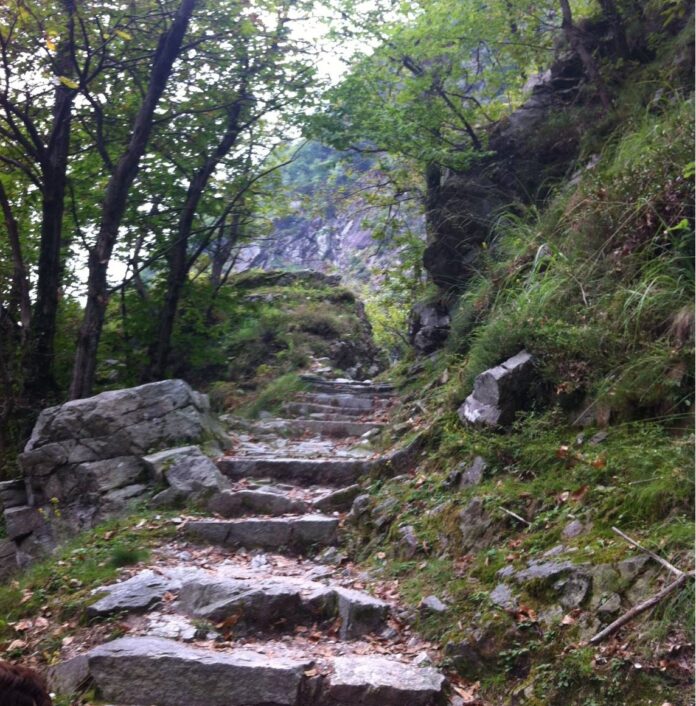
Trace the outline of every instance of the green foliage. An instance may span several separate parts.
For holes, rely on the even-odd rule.
[[[693,198],[693,184],[683,176],[691,139],[693,102],[676,95],[674,109],[663,113],[643,113],[620,129],[592,170],[587,172],[577,187],[560,192],[542,213],[533,210],[525,217],[508,217],[498,223],[498,238],[482,272],[462,298],[454,317],[454,333],[448,349],[466,356],[460,399],[468,393],[476,375],[524,347],[538,357],[545,381],[560,404],[573,410],[589,395],[597,407],[611,412],[616,419],[683,414],[691,404],[693,337],[693,222],[689,204]]]
[[[251,417],[257,416],[261,411],[274,412],[278,410],[282,404],[292,398],[294,394],[303,390],[306,386],[296,374],[292,373],[288,373],[279,377],[272,379],[250,403],[245,405],[238,410],[240,414]]]

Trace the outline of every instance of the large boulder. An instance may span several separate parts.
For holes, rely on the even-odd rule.
[[[529,391],[534,378],[534,358],[524,350],[497,366],[483,372],[475,379],[473,393],[468,396],[457,412],[462,422],[472,424],[493,427],[505,426],[513,421],[516,412],[529,406]]]
[[[40,415],[19,462],[24,474],[23,482],[4,483],[0,489],[9,537],[15,542],[22,564],[43,550],[52,548],[59,541],[110,517],[118,516],[149,493],[156,479],[143,460],[144,455],[184,443],[225,442],[222,429],[211,415],[207,397],[193,390],[182,380],[169,380],[126,389],[105,392],[90,398],[76,400],[44,410]]]

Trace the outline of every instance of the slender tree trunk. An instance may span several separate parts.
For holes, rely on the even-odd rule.
[[[188,245],[196,212],[205,189],[216,167],[227,154],[236,142],[241,130],[240,120],[248,99],[243,88],[240,97],[230,109],[225,133],[216,147],[195,174],[190,182],[185,203],[179,218],[175,239],[168,253],[169,267],[164,305],[160,315],[160,325],[156,346],[151,354],[150,367],[147,378],[156,380],[164,377],[171,347],[171,340],[182,290],[192,263],[188,257]]]
[[[30,327],[31,317],[30,287],[19,236],[19,229],[8,198],[1,181],[0,183],[0,206],[4,216],[13,264],[12,292],[10,298],[10,308],[12,314],[12,309],[16,307],[19,311],[19,319],[22,325],[21,338],[25,339]]]
[[[586,46],[581,31],[573,20],[572,11],[568,0],[559,0],[562,13],[562,28],[571,47],[579,55],[589,79],[595,86],[601,102],[606,111],[611,110],[611,102],[604,82],[599,71],[596,61]]]
[[[46,147],[40,159],[42,178],[42,214],[36,297],[33,315],[26,369],[26,391],[31,398],[42,399],[57,391],[53,372],[54,344],[62,274],[62,260],[61,256],[65,192],[67,185],[67,172],[70,141],[73,104],[76,92],[61,83],[55,88],[52,126]],[[74,4],[66,1],[65,8],[68,13],[67,38],[61,42],[57,59],[57,69],[62,75],[71,76],[74,45]]]
[[[95,247],[90,251],[87,302],[78,338],[70,394],[71,399],[86,397],[91,393],[96,370],[97,352],[109,296],[107,273],[109,263],[126,208],[129,192],[138,172],[141,158],[146,149],[153,126],[153,116],[171,73],[174,62],[178,58],[187,29],[196,4],[196,0],[182,0],[171,26],[160,38],[154,59],[147,90],[134,121],[131,137],[110,178],[102,206],[101,220]]]

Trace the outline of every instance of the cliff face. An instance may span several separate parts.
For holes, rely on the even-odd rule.
[[[251,268],[269,270],[298,269],[340,274],[345,284],[377,286],[385,269],[398,266],[405,243],[425,239],[425,224],[421,204],[415,200],[393,199],[379,184],[383,181],[377,164],[370,158],[347,155],[311,141],[300,152],[294,163],[283,171],[281,191],[269,236],[251,242],[241,251],[236,268],[239,272]],[[284,209],[279,206],[282,200],[288,204]]]
[[[359,205],[346,205],[338,209],[329,209],[324,215],[312,217],[299,214],[279,219],[274,224],[274,231],[268,241],[253,244],[244,252],[240,269],[257,268],[267,270],[300,268],[324,272],[339,272],[347,283],[368,283],[376,281],[380,272],[393,263],[398,247],[392,242],[376,242],[373,237],[373,230],[364,223],[364,218]],[[414,215],[414,225],[422,231],[423,227],[422,219]]]

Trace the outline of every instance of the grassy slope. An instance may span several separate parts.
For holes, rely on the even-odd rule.
[[[490,634],[488,657],[478,666],[467,660],[457,666],[465,675],[482,682],[482,694],[493,702],[529,704],[688,704],[692,680],[688,649],[674,647],[691,641],[694,616],[693,591],[687,588],[623,630],[621,642],[611,640],[598,650],[577,645],[593,633],[588,606],[542,630],[535,617],[553,603],[541,586],[522,593],[523,612],[513,615],[492,606],[487,595],[498,582],[496,571],[509,563],[520,566],[562,541],[572,551],[573,562],[609,563],[637,554],[610,529],[616,525],[684,569],[693,569],[693,435],[687,433],[693,422],[693,97],[679,86],[689,86],[689,30],[667,47],[653,65],[631,69],[613,114],[586,127],[582,163],[598,155],[579,180],[562,186],[543,209],[501,217],[497,245],[480,277],[460,301],[448,350],[414,374],[405,364],[400,372],[407,403],[402,416],[431,422],[427,454],[414,476],[396,483],[376,481],[370,491],[388,519],[380,530],[370,525],[355,532],[354,541],[366,563],[382,575],[397,578],[404,596],[414,607],[430,592],[447,599],[452,608],[445,617],[416,618],[424,632],[446,644],[482,631]],[[511,432],[505,435],[462,427],[454,411],[470,391],[474,376],[524,347],[539,360],[541,405],[520,418]],[[497,529],[496,538],[486,549],[467,553],[460,546],[458,514],[474,496],[481,498]],[[445,489],[445,477],[458,463],[482,455],[490,466],[481,486],[455,491]],[[416,559],[404,560],[399,554],[398,527],[412,524],[425,549]],[[580,519],[587,529],[575,539],[561,539],[561,532],[571,519]],[[599,427],[606,428],[609,438],[595,446],[587,443]],[[501,506],[532,521],[529,529],[503,512]],[[572,424],[584,410],[589,427],[583,430]],[[660,585],[655,575],[644,591],[649,596]]]

